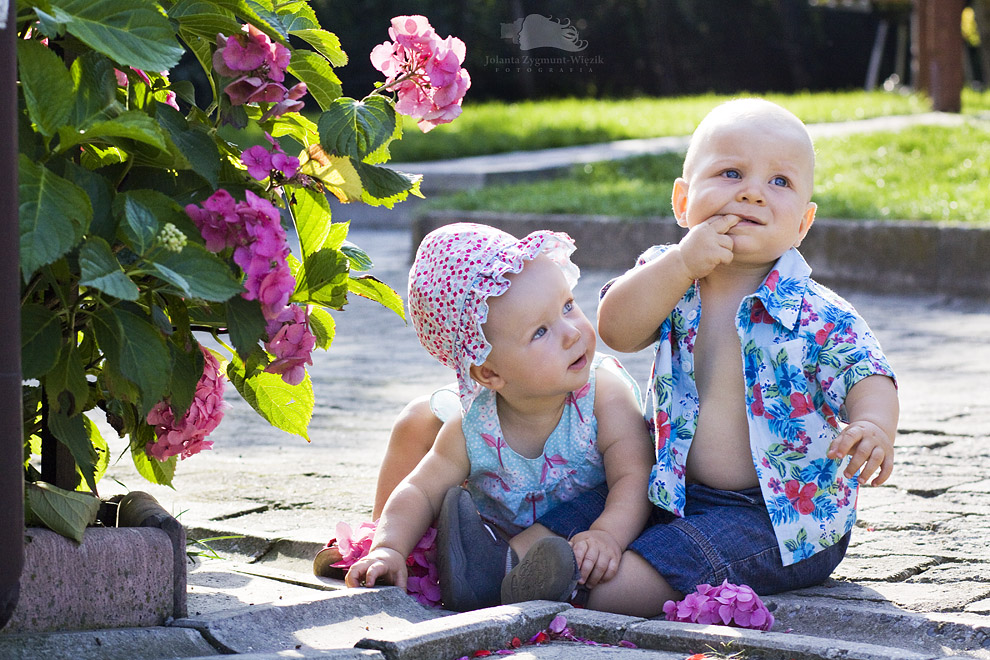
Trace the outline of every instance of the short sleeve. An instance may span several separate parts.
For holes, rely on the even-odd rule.
[[[821,337],[821,348],[818,361],[818,378],[830,406],[837,411],[842,411],[844,402],[849,391],[859,381],[871,375],[881,375],[890,377],[896,383],[896,377],[877,340],[865,321],[855,313],[845,312],[829,324],[835,324],[829,333]]]

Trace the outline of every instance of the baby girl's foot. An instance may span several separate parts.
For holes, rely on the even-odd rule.
[[[506,604],[532,600],[547,600],[564,602],[570,599],[580,577],[580,573],[571,546],[563,537],[549,536],[540,539],[534,543],[521,562],[506,575],[501,584],[501,603]]]
[[[342,560],[342,555],[336,543],[336,539],[331,539],[324,548],[320,550],[314,559],[313,566],[313,571],[315,576],[343,579],[347,569],[345,568],[334,567],[333,564],[338,563]]]

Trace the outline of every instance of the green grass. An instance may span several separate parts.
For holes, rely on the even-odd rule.
[[[819,217],[948,221],[990,225],[990,189],[984,178],[990,170],[990,124],[980,123],[955,127],[918,126],[896,133],[863,134],[817,140],[816,200]],[[599,214],[625,216],[671,216],[670,198],[672,182],[680,173],[683,154],[666,154],[576,167],[569,177],[517,185],[495,186],[430,200],[427,207],[506,212]]]
[[[399,162],[430,160],[520,150],[540,149],[615,140],[689,134],[711,108],[732,96],[710,94],[701,96],[615,100],[575,99],[508,103],[503,102],[465,103],[463,114],[451,123],[439,126],[428,134],[422,134],[411,120],[406,120],[402,139],[391,146],[392,161]],[[807,123],[838,121],[896,114],[908,114],[928,111],[930,107],[926,97],[899,93],[850,91],[827,93],[773,94],[763,96],[788,108]],[[990,109],[990,94],[969,93],[966,98],[967,106],[983,110]]]

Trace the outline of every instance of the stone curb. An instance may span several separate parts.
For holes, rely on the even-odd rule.
[[[841,290],[850,288],[880,293],[924,293],[958,297],[987,298],[990,293],[990,231],[965,226],[903,221],[834,220],[818,219],[801,246],[801,252],[812,267],[816,280]],[[684,233],[672,218],[651,218],[626,219],[608,216],[516,214],[443,210],[424,213],[412,220],[413,250],[430,230],[454,222],[476,222],[494,226],[520,237],[540,228],[567,232],[578,245],[574,260],[579,267],[626,270],[645,249],[655,244],[676,243]]]
[[[758,657],[762,660],[908,660],[927,660],[944,657],[943,654],[918,653],[893,647],[821,638],[795,634],[758,631],[754,630],[650,620],[642,623],[632,625],[625,633],[625,639],[640,648],[695,653],[710,649],[726,653],[741,653],[747,657]]]
[[[422,624],[442,615],[438,612],[428,610],[397,587],[338,591],[322,595],[316,600],[286,605],[250,605],[194,618],[179,619],[173,622],[174,627],[196,629],[212,646],[226,654],[274,653],[294,649],[299,652],[312,652],[332,646],[348,646],[359,640],[371,624],[361,625],[365,620],[372,621],[384,616],[389,627],[400,624]],[[296,635],[298,631],[308,631],[305,640]],[[310,645],[315,639],[320,641],[316,648]]]
[[[28,660],[70,658],[74,660],[95,660],[147,658],[216,657],[219,653],[195,630],[165,627],[130,628],[48,633],[0,634],[0,656],[6,660]],[[166,649],[168,654],[149,655],[149,650]]]
[[[417,660],[455,658],[470,654],[479,649],[495,649],[510,648],[513,636],[525,641],[547,627],[552,619],[559,613],[571,609],[568,604],[545,601],[533,601],[514,605],[501,606],[446,616],[427,622],[386,631],[382,634],[360,640],[355,647],[379,650],[390,660]]]

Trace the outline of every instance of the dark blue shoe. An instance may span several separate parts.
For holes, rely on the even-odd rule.
[[[500,591],[502,604],[507,604],[532,600],[546,600],[564,602],[569,600],[576,587],[580,574],[571,546],[563,537],[549,536],[540,539],[533,544],[522,560],[503,579]]]
[[[437,563],[443,608],[455,611],[466,611],[499,605],[502,582],[510,565],[515,561],[515,556],[508,544],[493,528],[482,520],[468,492],[460,486],[450,488],[444,498],[437,524]]]

